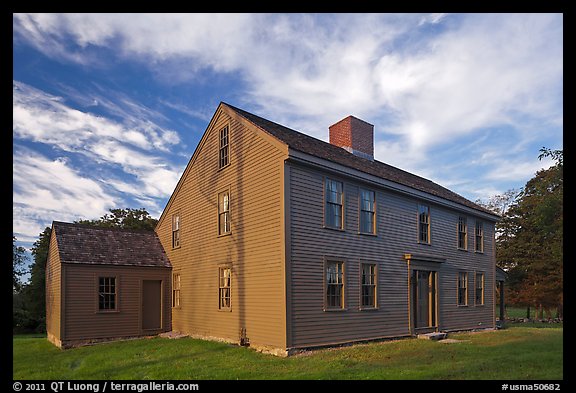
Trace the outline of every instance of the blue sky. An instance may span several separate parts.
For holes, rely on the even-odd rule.
[[[563,16],[559,14],[73,14],[13,14],[13,231],[22,246],[29,248],[40,232],[54,220],[69,221],[98,218],[114,207],[144,208],[158,218],[220,100],[323,140],[328,141],[328,126],[351,114],[375,125],[375,158],[430,179],[473,201],[523,186],[538,169],[550,166],[551,162],[537,159],[540,147],[563,149]]]

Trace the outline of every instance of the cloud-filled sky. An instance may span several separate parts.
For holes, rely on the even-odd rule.
[[[40,232],[54,220],[69,221],[98,218],[114,207],[144,208],[158,218],[220,100],[323,140],[328,141],[328,126],[351,114],[375,125],[375,158],[430,179],[473,201],[523,186],[538,169],[550,166],[551,162],[537,159],[540,147],[563,149],[563,15],[557,14],[63,14],[13,14],[13,232],[23,246],[29,248]]]

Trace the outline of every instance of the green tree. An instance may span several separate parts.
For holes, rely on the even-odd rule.
[[[17,238],[13,236],[13,268],[12,272],[13,280],[13,292],[16,293],[21,291],[23,284],[21,280],[21,276],[28,272],[25,267],[27,259],[28,259],[25,253],[25,248],[16,245]]]
[[[527,183],[503,217],[501,225],[505,226],[506,230],[501,241],[497,241],[497,260],[500,265],[507,268],[509,276],[509,300],[517,304],[538,307],[541,318],[545,310],[549,317],[551,308],[556,308],[561,317],[563,310],[563,151],[542,148],[539,158],[550,157],[555,160],[555,165],[547,169],[540,170]]]
[[[95,220],[79,220],[74,223],[104,227],[120,228],[127,229],[148,230],[153,231],[158,221],[157,219],[152,218],[148,212],[143,208],[137,209],[128,208],[124,209],[109,209],[110,213],[103,216],[99,219]]]

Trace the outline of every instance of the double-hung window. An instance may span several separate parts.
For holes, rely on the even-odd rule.
[[[227,234],[231,232],[230,217],[230,195],[229,191],[224,191],[218,195],[218,231],[219,235]]]
[[[429,206],[420,204],[418,207],[418,239],[420,243],[430,244],[430,210]]]
[[[98,309],[101,311],[113,311],[117,310],[117,288],[116,277],[99,277],[98,282]]]
[[[376,306],[377,287],[376,264],[361,264],[361,308],[375,308]]]
[[[480,253],[484,251],[483,248],[484,233],[483,228],[483,223],[484,222],[476,220],[475,231],[475,251]]]
[[[475,277],[475,305],[483,305],[484,303],[484,273],[480,272],[476,272]]]
[[[458,218],[458,248],[460,249],[467,250],[467,221],[466,217],[460,216]]]
[[[230,127],[226,126],[220,130],[219,137],[219,169],[223,168],[229,164],[229,128]]]
[[[326,264],[325,293],[326,297],[325,301],[326,309],[344,309],[344,263],[337,261],[327,261]]]
[[[231,267],[219,267],[219,310],[231,310]]]
[[[375,215],[375,192],[367,190],[360,189],[360,217],[359,221],[360,225],[360,233],[375,234],[376,230]]]
[[[459,272],[458,277],[458,305],[463,306],[467,305],[468,304],[467,295],[468,277],[468,273],[466,272]]]
[[[325,182],[325,226],[330,228],[343,229],[343,183],[338,181],[332,180],[327,178]]]
[[[180,247],[180,215],[175,213],[172,217],[172,248],[176,248]]]
[[[180,305],[180,298],[181,282],[181,278],[180,274],[175,273],[174,275],[173,273],[172,292],[172,307],[179,307]]]

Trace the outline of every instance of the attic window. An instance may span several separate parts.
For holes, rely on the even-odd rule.
[[[98,296],[98,307],[100,311],[113,311],[117,310],[117,292],[116,277],[99,277]]]
[[[230,127],[226,126],[220,130],[219,139],[219,169],[223,168],[229,164],[229,128]]]

